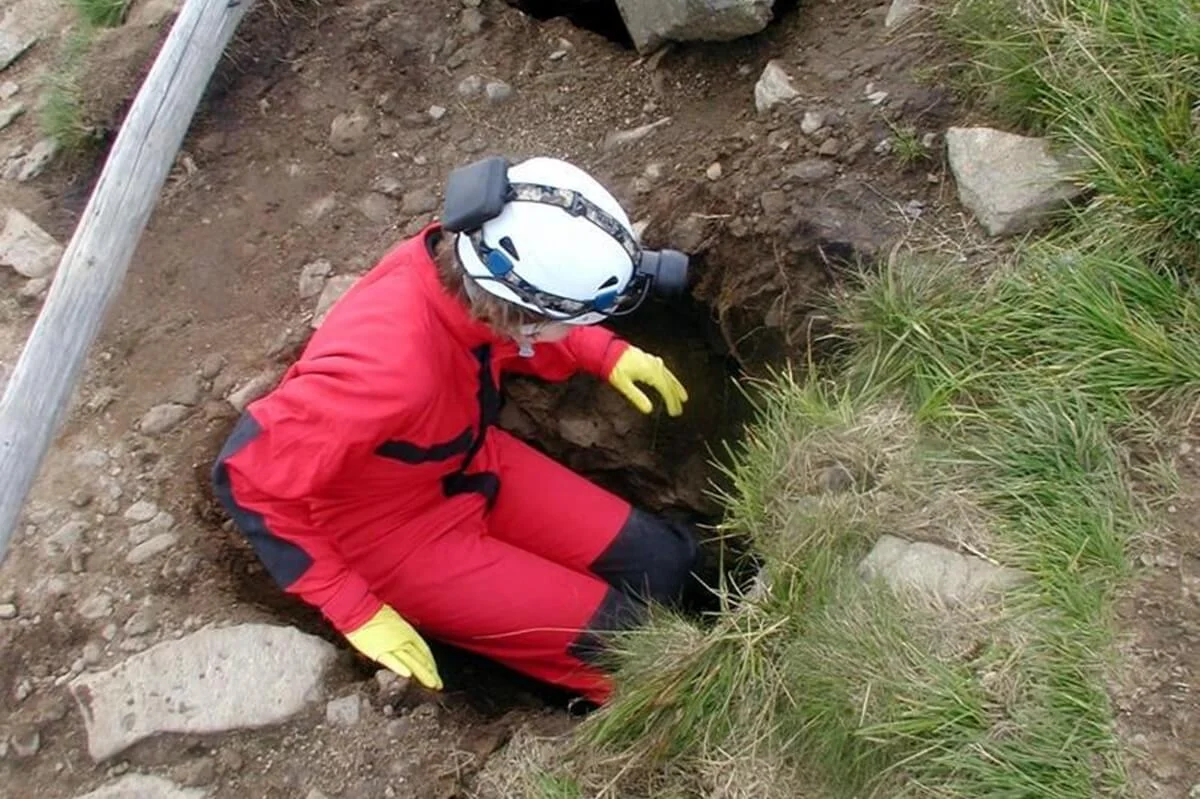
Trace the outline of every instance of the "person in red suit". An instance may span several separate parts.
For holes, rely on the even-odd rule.
[[[423,635],[476,652],[599,704],[608,699],[612,685],[602,663],[605,634],[638,624],[649,602],[676,603],[691,577],[698,546],[691,528],[640,511],[498,428],[501,374],[515,372],[558,382],[582,371],[608,382],[646,414],[653,405],[638,383],[655,388],[671,416],[680,415],[687,392],[660,359],[630,345],[596,323],[634,309],[651,289],[680,291],[686,283],[686,260],[680,253],[643,250],[621,205],[593,177],[563,161],[538,157],[515,165],[493,157],[451,173],[442,220],[395,247],[338,302],[274,390],[248,406],[219,455],[212,474],[217,496],[279,586],[314,605],[359,652],[401,675],[438,690],[443,684]]]

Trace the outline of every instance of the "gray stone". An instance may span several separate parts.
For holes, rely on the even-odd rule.
[[[133,613],[125,623],[124,630],[128,635],[135,636],[145,635],[154,631],[158,628],[157,610],[152,606],[146,606]]]
[[[754,94],[756,110],[761,114],[768,111],[779,104],[788,102],[800,96],[792,84],[790,77],[779,62],[773,60],[768,63],[755,86]]]
[[[154,503],[148,500],[140,500],[127,508],[122,517],[131,522],[138,523],[143,523],[152,520],[160,511],[159,507]]]
[[[493,103],[500,103],[509,99],[514,93],[513,87],[504,81],[490,81],[485,88],[485,92],[488,100]]]
[[[834,164],[822,159],[806,159],[789,166],[784,173],[790,178],[804,184],[816,183],[828,179],[836,174],[837,168]]]
[[[331,149],[336,153],[342,155],[352,155],[360,148],[366,137],[370,127],[370,118],[364,111],[358,110],[353,112],[340,114],[331,122],[329,141]]]
[[[239,386],[228,396],[227,400],[234,409],[240,413],[246,409],[250,403],[265,395],[275,386],[277,379],[272,373],[265,373],[252,378]],[[329,281],[331,283],[339,279],[334,278]]]
[[[11,737],[11,745],[16,758],[27,759],[36,755],[40,749],[41,742],[40,733],[35,727],[25,727],[13,733]]]
[[[403,181],[393,176],[378,176],[373,182],[371,188],[374,191],[394,199],[400,198],[403,194],[405,185]]]
[[[431,105],[427,112],[429,117],[434,121],[438,121],[445,117],[447,110],[445,107],[438,105]]]
[[[13,81],[0,82],[0,101],[5,101],[10,99],[20,91],[19,85]]]
[[[822,128],[825,123],[825,114],[820,111],[814,111],[810,110],[805,112],[802,119],[800,127],[803,134],[807,135],[811,135]]]
[[[59,145],[57,140],[48,136],[38,141],[29,152],[21,160],[14,178],[19,182],[26,182],[39,176],[59,152]]]
[[[24,113],[26,109],[24,104],[20,102],[14,102],[6,105],[0,108],[0,130],[5,129]]]
[[[836,157],[841,151],[843,146],[841,140],[835,137],[831,137],[821,144],[818,150],[819,154],[826,157]]]
[[[168,402],[191,407],[199,404],[203,398],[204,390],[201,377],[194,373],[189,373],[177,379],[168,390],[164,399]]]
[[[302,269],[299,281],[299,294],[302,299],[311,299],[319,295],[327,279],[332,272],[332,263],[324,258],[305,265]]]
[[[222,372],[225,366],[226,362],[225,356],[220,353],[210,353],[201,360],[199,369],[199,373],[202,378],[208,380],[213,380]]]
[[[634,44],[639,52],[647,53],[667,41],[728,41],[762,31],[771,20],[773,0],[617,0],[617,5]]]
[[[173,768],[171,772],[173,778],[182,785],[192,787],[202,787],[212,784],[217,778],[217,767],[215,759],[211,757],[201,757],[195,760],[180,764]]]
[[[487,19],[477,8],[467,8],[463,11],[460,21],[460,25],[465,34],[471,35],[475,35],[481,32]]]
[[[419,188],[404,193],[401,203],[401,212],[406,215],[413,216],[432,212],[438,207],[438,200],[435,194],[427,188]]]
[[[102,646],[94,641],[85,644],[82,650],[81,656],[85,664],[91,666],[97,665],[101,662],[103,654]]]
[[[139,741],[161,733],[204,734],[268,726],[287,720],[319,697],[323,675],[336,658],[336,650],[325,641],[291,628],[260,624],[248,624],[218,629],[207,629],[157,645],[104,672],[82,675],[71,682],[71,690],[81,710],[87,733],[89,752],[95,761],[103,761]]]
[[[472,97],[480,93],[484,88],[484,82],[481,76],[472,74],[462,79],[457,86],[457,90],[458,94],[464,97]]]
[[[112,598],[108,593],[99,592],[81,601],[77,607],[77,611],[82,618],[89,620],[94,620],[108,616],[112,613]]]
[[[0,620],[8,620],[15,619],[18,614],[18,610],[15,604],[11,603],[6,603],[0,604]]]
[[[723,168],[720,162],[714,162],[707,168],[705,173],[707,178],[711,181],[717,181],[723,176]]]
[[[361,712],[361,702],[357,693],[328,701],[326,708],[326,721],[333,725],[346,727],[358,724]]]
[[[125,557],[128,564],[137,565],[145,562],[167,551],[176,545],[180,539],[176,533],[160,533],[136,545]]]
[[[86,794],[79,795],[74,799],[203,799],[209,792],[201,788],[184,788],[162,777],[142,774],[125,774],[118,779]]]
[[[959,606],[981,600],[1019,584],[1025,577],[1020,571],[994,565],[978,557],[963,555],[941,546],[923,542],[912,542],[884,534],[860,565],[860,572],[866,579],[882,579],[897,593],[921,595],[947,606]]]
[[[358,209],[369,221],[382,224],[394,221],[395,215],[395,205],[394,201],[379,193],[371,192],[364,196],[357,205]]]
[[[768,216],[778,216],[784,214],[787,210],[789,204],[786,193],[781,190],[770,190],[763,193],[760,197],[760,206],[764,214]]]
[[[136,544],[144,542],[157,535],[169,532],[174,528],[175,518],[171,513],[159,510],[149,521],[132,526],[129,531],[130,540]]]
[[[301,212],[300,217],[301,224],[307,227],[311,227],[330,214],[337,207],[337,198],[336,194],[329,194],[317,199],[311,203]]]
[[[884,24],[886,28],[890,29],[901,25],[914,15],[921,7],[920,0],[893,0],[886,15]]]
[[[43,541],[43,550],[48,557],[60,556],[68,553],[79,545],[88,529],[88,523],[78,520],[73,520],[65,523]]]
[[[319,328],[328,314],[336,304],[339,299],[354,285],[358,278],[353,275],[338,275],[328,280],[317,302],[313,315],[311,326],[314,330]]]
[[[19,291],[18,296],[22,299],[28,301],[36,301],[44,298],[51,284],[51,279],[47,277],[42,278],[29,279]]]
[[[175,403],[165,403],[152,407],[142,418],[139,425],[139,431],[148,436],[157,436],[167,433],[179,424],[190,413],[190,409],[186,406]]]
[[[0,264],[9,265],[25,278],[41,278],[50,275],[59,263],[63,250],[62,246],[28,217],[14,209],[9,209],[6,215],[4,228],[0,233]]]
[[[28,35],[15,30],[11,30],[6,27],[0,27],[0,71],[6,69],[29,50],[37,40],[36,36]],[[6,23],[9,18],[5,18]]]
[[[1020,234],[1036,228],[1082,193],[1083,187],[1071,180],[1069,174],[1080,165],[1074,157],[1054,155],[1045,139],[1025,137],[987,128],[951,128],[946,133],[949,163],[958,185],[959,198],[991,236],[1006,236]]]

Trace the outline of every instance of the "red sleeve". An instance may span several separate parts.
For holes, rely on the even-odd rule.
[[[566,380],[581,370],[606,380],[617,361],[630,345],[610,331],[598,326],[577,326],[561,341],[534,344],[532,357],[514,359],[507,367],[509,371],[534,375],[550,381]]]

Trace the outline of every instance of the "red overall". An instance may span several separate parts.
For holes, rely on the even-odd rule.
[[[354,631],[386,603],[428,636],[496,659],[520,671],[602,702],[610,691],[607,676],[588,662],[598,646],[596,633],[633,623],[639,594],[664,601],[678,594],[695,555],[693,542],[494,427],[500,406],[499,377],[508,370],[560,381],[581,370],[604,378],[628,345],[600,327],[577,327],[561,342],[536,344],[532,357],[519,356],[516,344],[477,322],[440,285],[427,242],[441,231],[433,227],[395,248],[339,301],[275,391],[251,404],[221,453],[213,475],[218,495],[279,585],[319,608],[340,632]]]

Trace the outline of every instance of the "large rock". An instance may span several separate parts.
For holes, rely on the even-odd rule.
[[[774,0],[617,0],[617,5],[633,42],[639,52],[649,52],[667,41],[728,41],[762,31],[771,19]]]
[[[56,267],[62,255],[63,247],[28,217],[16,209],[9,209],[6,214],[4,227],[0,234],[0,264],[9,265],[25,278],[41,278],[50,275]]]
[[[884,534],[860,565],[860,574],[869,579],[882,579],[897,593],[916,593],[948,606],[959,606],[986,598],[1022,582],[1025,575],[1015,570],[996,566],[980,558],[960,554],[944,547],[924,542],[912,542]]]
[[[901,25],[909,19],[921,9],[921,0],[893,0],[885,17],[885,28],[893,28]]]
[[[1035,228],[1082,193],[1083,188],[1069,177],[1081,165],[1078,159],[1052,154],[1047,140],[1020,136],[988,128],[951,128],[946,133],[949,164],[957,182],[960,202],[971,211],[991,236],[1017,235]]]
[[[4,70],[22,56],[36,41],[36,37],[10,28],[5,25],[0,27],[0,70]]]
[[[321,681],[337,653],[326,641],[291,628],[260,624],[247,624],[219,629],[208,629],[154,646],[108,671],[79,676],[70,685],[84,718],[90,755],[99,762],[150,736],[163,733],[203,734],[280,724],[321,697]]]
[[[196,788],[184,788],[168,780],[156,776],[140,774],[126,774],[118,779],[88,793],[77,796],[76,799],[202,799],[208,794],[207,790]]]

